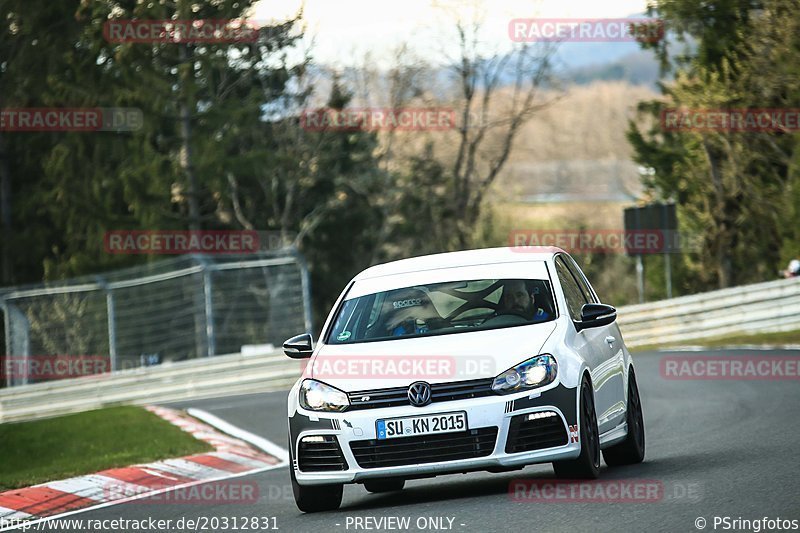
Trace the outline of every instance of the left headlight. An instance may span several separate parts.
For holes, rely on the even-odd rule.
[[[350,405],[348,397],[346,393],[327,384],[311,379],[307,379],[301,384],[299,392],[299,402],[302,407],[309,410],[318,411],[342,411]]]
[[[492,389],[496,392],[502,394],[512,393],[544,386],[551,383],[555,380],[557,373],[557,363],[554,357],[548,354],[544,354],[532,358],[521,363],[507,370],[496,377],[492,385]]]

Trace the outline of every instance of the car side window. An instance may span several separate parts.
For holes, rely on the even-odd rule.
[[[562,258],[557,257],[555,261],[557,274],[564,292],[569,313],[573,320],[581,320],[581,307],[588,302],[573,275],[569,270]]]
[[[567,263],[567,266],[572,273],[582,291],[583,291],[585,298],[589,303],[600,303],[593,291],[589,286],[584,275],[573,259]]]

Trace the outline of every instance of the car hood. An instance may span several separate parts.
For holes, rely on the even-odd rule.
[[[321,344],[305,369],[304,376],[322,381],[346,392],[369,390],[391,387],[407,386],[416,381],[435,383],[491,378],[523,361],[539,354],[542,347],[557,325],[555,320],[538,324],[505,328],[384,341],[334,345]]]

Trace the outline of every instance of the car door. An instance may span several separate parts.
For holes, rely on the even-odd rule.
[[[617,324],[614,322],[607,325],[583,330],[589,343],[596,351],[600,362],[592,376],[595,383],[596,397],[602,397],[600,402],[605,408],[604,412],[598,409],[598,424],[600,432],[613,429],[624,420],[625,410],[624,355],[621,335]],[[595,292],[581,270],[571,257],[564,256],[568,268],[575,278],[586,300],[593,303],[601,303]]]
[[[578,331],[574,324],[570,324],[564,341],[573,348],[582,358],[586,363],[590,372],[595,390],[595,409],[598,421],[598,427],[600,431],[600,414],[607,410],[606,399],[597,388],[598,381],[595,376],[602,370],[601,366],[604,361],[604,354],[597,350],[593,332],[586,330]],[[566,301],[567,313],[573,322],[580,320],[582,308],[588,301],[562,255],[558,255],[555,259],[555,270]]]

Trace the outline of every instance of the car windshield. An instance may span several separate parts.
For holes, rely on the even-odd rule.
[[[328,344],[340,344],[414,337],[525,325],[548,321],[555,319],[555,310],[549,281],[536,279],[480,279],[419,285],[370,294],[347,300],[341,305],[327,339]]]

